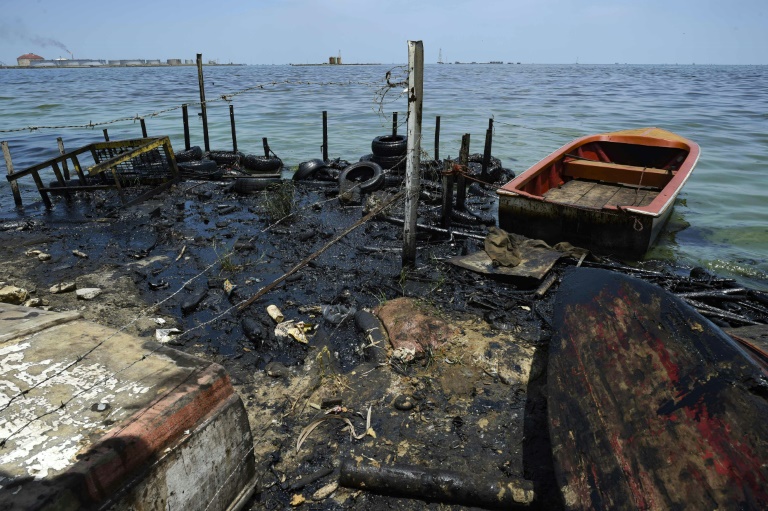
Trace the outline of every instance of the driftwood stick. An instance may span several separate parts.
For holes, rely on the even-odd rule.
[[[403,465],[383,466],[374,466],[370,464],[359,464],[351,460],[346,460],[342,463],[339,484],[342,486],[395,496],[483,507],[493,509],[519,509],[529,507],[534,500],[534,489],[533,482],[521,479],[514,479],[503,481],[491,480],[473,473],[465,473]]]

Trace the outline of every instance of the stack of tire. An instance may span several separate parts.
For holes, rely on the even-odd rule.
[[[361,158],[361,161],[372,161],[378,164],[386,172],[402,173],[405,169],[406,165],[407,141],[407,137],[403,135],[386,135],[373,138],[371,146],[372,154],[367,157]]]
[[[236,178],[233,185],[233,191],[242,194],[250,194],[266,190],[280,184],[282,181],[280,174],[283,164],[281,159],[277,157],[248,154],[243,157],[241,161],[242,165],[241,170],[249,175]]]
[[[178,168],[182,177],[186,179],[206,179],[211,180],[220,179],[224,172],[218,168],[217,161],[211,158],[205,157],[202,150],[199,146],[194,146],[189,149],[176,152],[174,154]]]

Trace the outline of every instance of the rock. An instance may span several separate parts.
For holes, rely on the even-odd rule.
[[[83,288],[76,290],[76,294],[78,299],[87,300],[91,300],[95,298],[103,292],[100,288]]]
[[[289,373],[288,367],[279,362],[270,362],[265,368],[266,373],[271,377],[276,378],[280,378],[287,377]]]
[[[204,300],[208,293],[208,289],[206,285],[206,287],[194,293],[186,300],[181,304],[182,313],[187,314],[195,310],[202,301]]]
[[[246,337],[258,347],[260,347],[264,338],[264,330],[259,322],[252,318],[246,317],[241,322],[242,329]]]
[[[28,293],[26,289],[21,288],[14,286],[4,286],[0,291],[0,302],[10,304],[19,305],[25,302],[28,298]]]
[[[75,291],[76,290],[76,286],[75,282],[63,282],[65,283],[60,283],[53,286],[48,291],[53,294],[57,294]]]
[[[30,298],[22,304],[26,307],[41,307],[48,306],[49,302],[48,301],[41,298]]]
[[[77,250],[73,250],[72,253],[74,255],[77,257],[87,259],[88,257],[89,256],[85,253],[81,251]]]
[[[38,260],[43,261],[43,262],[46,261],[51,260],[52,256],[49,254],[45,253],[41,253],[37,255]]]

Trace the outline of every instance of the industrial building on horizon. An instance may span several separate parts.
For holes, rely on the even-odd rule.
[[[195,65],[196,61],[192,59],[168,59],[164,62],[159,59],[124,59],[118,60],[61,58],[53,59],[47,59],[33,53],[28,53],[17,57],[17,63],[18,67],[42,68],[59,67],[108,67],[131,66],[172,66]],[[220,65],[216,60],[209,60],[206,65]]]

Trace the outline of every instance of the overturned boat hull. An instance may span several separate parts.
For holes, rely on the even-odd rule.
[[[765,371],[727,335],[678,298],[653,285],[628,276],[602,270],[579,268],[564,277],[555,305],[556,332],[551,345],[548,372],[548,414],[556,475],[567,509],[768,509],[768,393]]]

